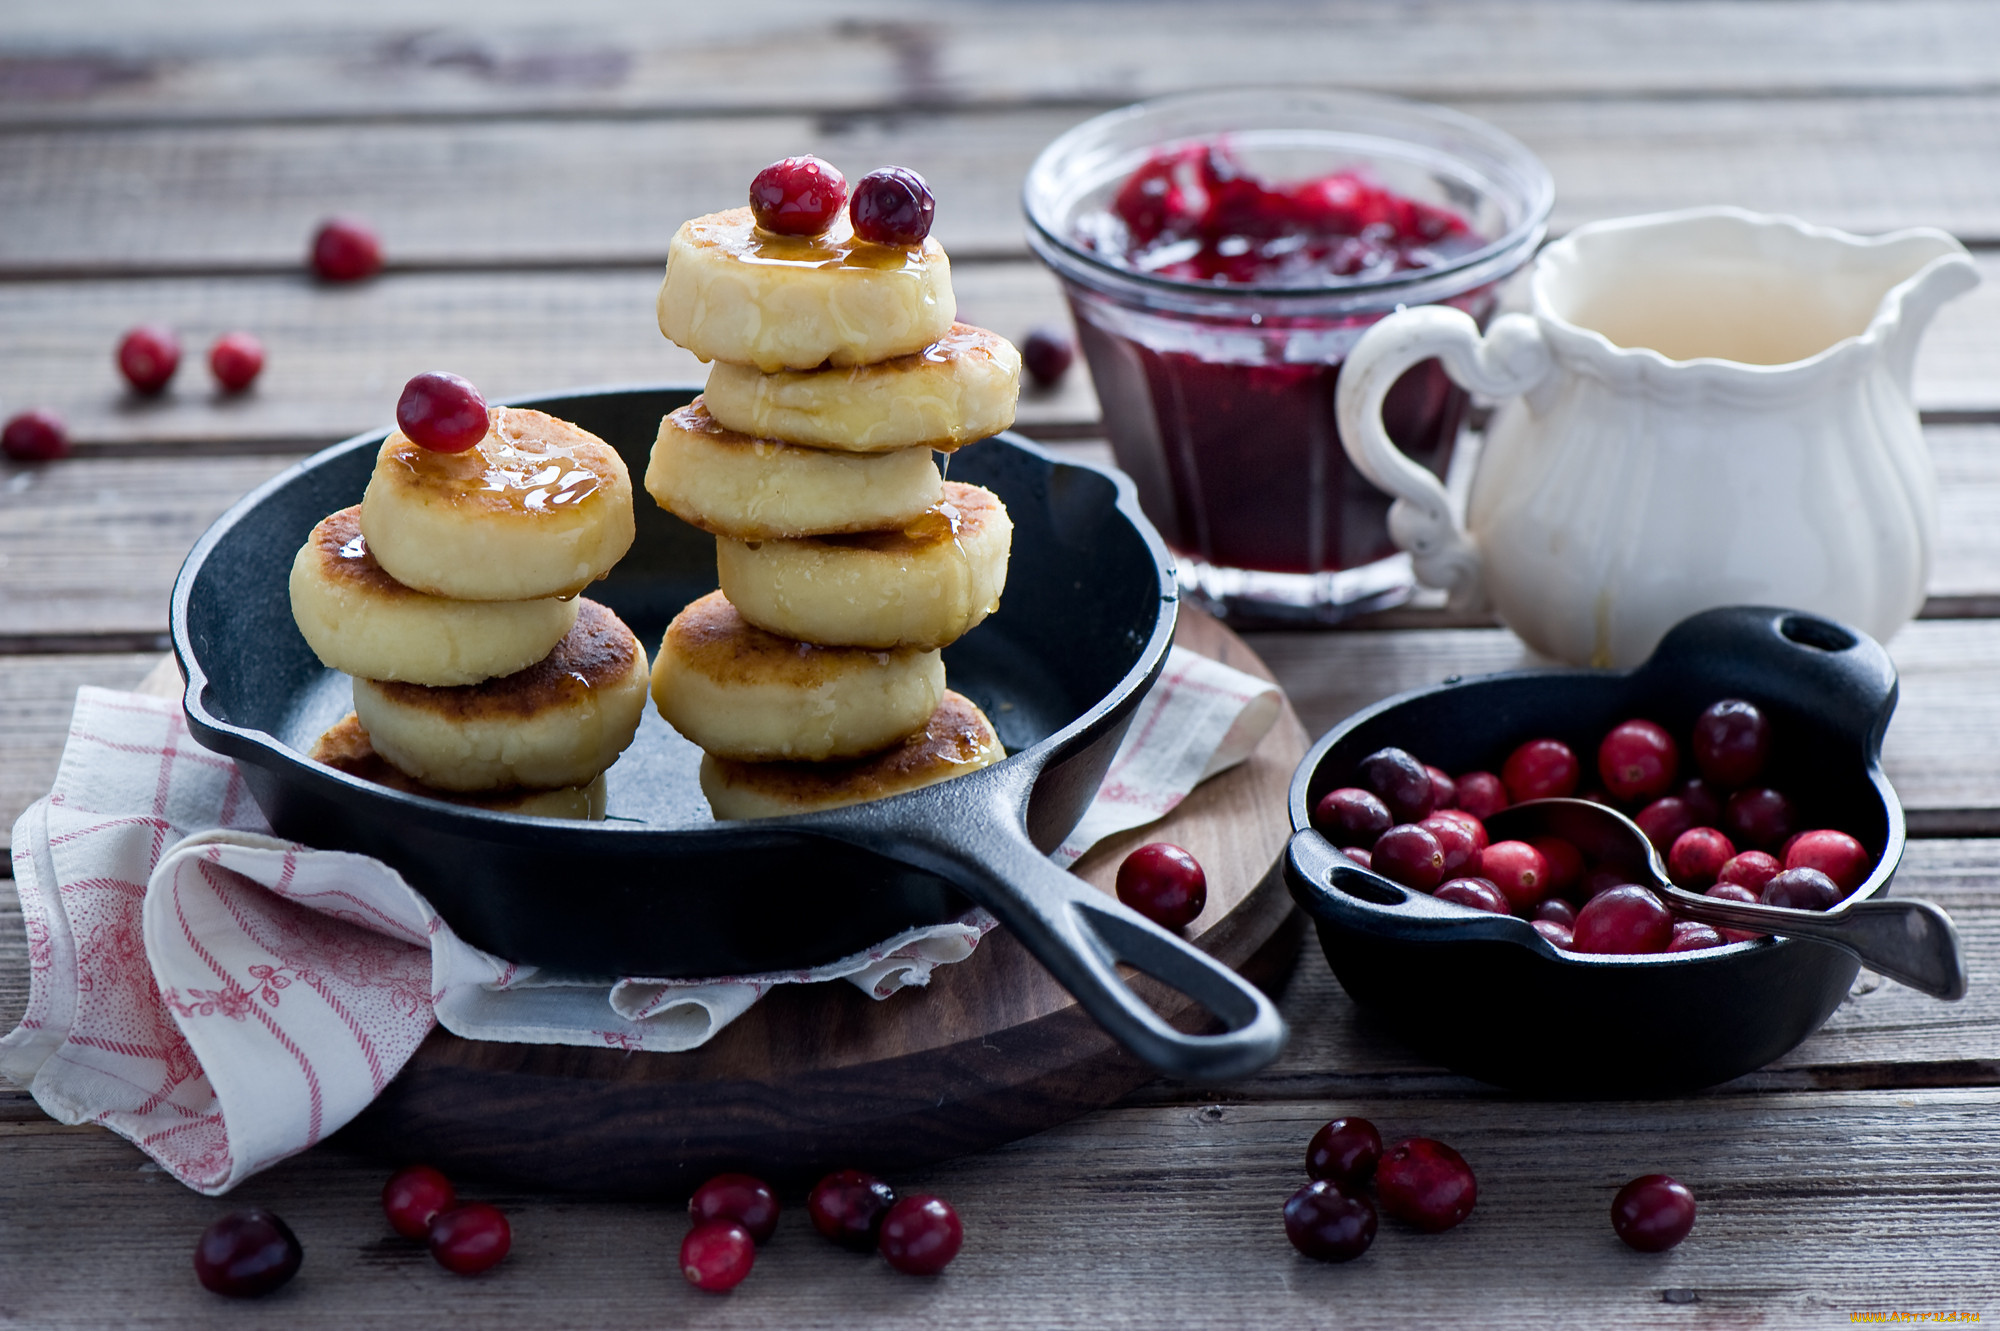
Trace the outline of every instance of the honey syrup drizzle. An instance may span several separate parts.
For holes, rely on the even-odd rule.
[[[489,492],[518,495],[520,505],[530,512],[546,512],[563,505],[576,506],[602,486],[602,479],[590,469],[574,466],[574,451],[566,446],[529,440],[506,408],[496,409],[489,438],[477,447],[484,461],[483,488]]]

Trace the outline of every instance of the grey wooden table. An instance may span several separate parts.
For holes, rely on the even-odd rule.
[[[777,0],[721,6],[356,0],[315,13],[212,0],[35,5],[0,5],[0,413],[47,403],[73,423],[75,456],[51,467],[0,466],[0,830],[49,783],[77,685],[133,685],[160,659],[170,579],[194,537],[235,497],[313,448],[379,423],[403,378],[445,360],[498,396],[586,383],[693,378],[696,366],[657,337],[650,304],[667,237],[683,217],[734,203],[757,166],[794,151],[917,167],[933,181],[965,316],[1011,336],[1063,317],[1055,284],[1026,254],[1015,193],[1033,154],[1080,118],[1151,92],[1245,83],[1325,83],[1442,100],[1517,133],[1555,172],[1558,229],[1603,216],[1726,201],[1865,231],[1928,223],[1954,230],[2000,278],[2000,9],[1981,0],[1484,0],[933,5]],[[675,1272],[681,1198],[645,1205],[487,1192],[515,1218],[515,1255],[478,1281],[450,1278],[381,1229],[378,1165],[324,1148],[270,1171],[223,1204],[187,1192],[106,1131],[55,1125],[22,1093],[0,1090],[0,1325],[352,1325],[439,1317],[515,1325],[1303,1326],[1424,1322],[1833,1325],[1865,1312],[2000,1313],[2000,472],[2000,280],[1946,310],[1923,348],[1916,385],[1943,484],[1943,534],[1925,615],[1892,643],[1905,685],[1887,756],[1915,832],[1898,890],[1940,901],[1964,929],[1974,988],[1946,1006],[1866,977],[1822,1032],[1772,1067],[1704,1094],[1659,1102],[1551,1103],[1505,1095],[1425,1063],[1358,1013],[1311,954],[1283,1002],[1296,1037],[1277,1065],[1219,1091],[1153,1083],[1110,1110],[905,1182],[946,1193],[964,1214],[968,1245],[943,1278],[913,1281],[817,1241],[794,1206],[748,1283],[724,1299],[690,1291]],[[1310,1131],[1336,1112],[1451,1141],[1475,1164],[1482,1191],[1472,1220],[1435,1239],[1390,1228],[1361,1262],[1326,1268],[1295,1256],[1278,1223]],[[1520,644],[1498,627],[1408,608],[1335,633],[1252,635],[1312,731],[1399,688],[1519,662]],[[227,1306],[195,1287],[186,1266],[193,1237],[213,1214],[245,1202],[273,1206],[314,1239],[306,1274],[266,1304]],[[213,399],[195,363],[162,402],[122,395],[110,358],[121,330],[152,318],[179,326],[192,352],[234,326],[265,339],[270,367],[246,399]],[[1605,1221],[1616,1185],[1649,1170],[1681,1176],[1703,1203],[1695,1236],[1665,1257],[1626,1252]],[[369,216],[385,234],[391,266],[378,281],[333,291],[305,280],[299,256],[316,220],[338,210]],[[1023,401],[1022,428],[1090,457],[1103,454],[1087,375]],[[12,893],[0,892],[0,1021],[22,1008],[26,962]],[[1561,1039],[1563,1013],[1501,1013],[1545,1025]],[[496,205],[528,181],[536,208]]]

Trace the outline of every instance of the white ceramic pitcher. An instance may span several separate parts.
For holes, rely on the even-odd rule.
[[[1911,397],[1912,360],[1922,331],[1941,304],[1978,284],[1978,270],[1954,238],[1929,228],[1869,238],[1732,208],[1707,208],[1586,225],[1543,251],[1531,274],[1532,315],[1506,314],[1483,336],[1463,312],[1437,306],[1404,309],[1374,324],[1350,354],[1339,379],[1336,420],[1349,457],[1372,482],[1396,497],[1389,528],[1425,583],[1449,590],[1457,607],[1488,605],[1538,653],[1577,664],[1626,666],[1643,660],[1670,626],[1696,611],[1736,602],[1792,606],[1846,621],[1884,641],[1915,614],[1924,597],[1936,523],[1935,477]],[[1380,424],[1382,396],[1407,368],[1434,355],[1465,388],[1501,399],[1478,462],[1462,527],[1436,477],[1397,451]]]

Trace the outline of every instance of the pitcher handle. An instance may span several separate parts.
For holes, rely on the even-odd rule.
[[[1480,552],[1453,514],[1444,486],[1432,472],[1411,460],[1389,439],[1380,413],[1385,395],[1404,372],[1426,359],[1440,358],[1449,377],[1463,388],[1500,398],[1528,392],[1548,375],[1554,361],[1534,319],[1518,314],[1503,315],[1484,338],[1469,315],[1444,305],[1401,309],[1371,326],[1342,364],[1335,398],[1338,433],[1351,462],[1374,485],[1396,498],[1387,519],[1391,538],[1412,557],[1417,577],[1427,585],[1448,590],[1453,608],[1478,610],[1486,605]]]

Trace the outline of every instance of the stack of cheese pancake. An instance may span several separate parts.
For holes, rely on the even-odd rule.
[[[1005,754],[988,720],[971,701],[946,689],[941,651],[996,609],[1005,583],[1012,527],[1002,502],[986,489],[944,480],[935,459],[1012,424],[1021,358],[1002,337],[955,321],[947,257],[933,238],[899,246],[862,241],[843,220],[814,235],[773,234],[745,207],[688,221],[673,239],[658,305],[662,332],[713,366],[703,396],[663,419],[644,485],[665,509],[716,536],[720,590],[689,605],[669,626],[652,671],[653,697],[664,719],[705,751],[701,783],[717,818],[762,817],[844,805],[930,784],[995,762]]]
[[[538,411],[492,407],[483,437],[461,452],[436,451],[397,431],[383,443],[362,504],[331,514],[315,528],[295,559],[290,582],[293,618],[322,663],[352,675],[355,711],[320,739],[313,758],[394,788],[519,813],[588,819],[604,816],[604,771],[632,741],[644,709],[649,665],[642,645],[612,611],[577,594],[610,570],[634,536],[630,477],[617,452],[593,435]]]

